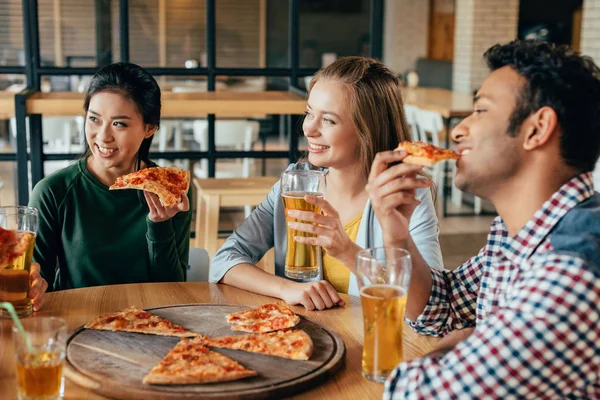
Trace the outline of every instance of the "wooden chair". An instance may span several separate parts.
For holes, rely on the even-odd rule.
[[[196,233],[195,246],[206,249],[212,258],[218,249],[218,228],[220,211],[220,207],[239,207],[247,205],[256,206],[264,200],[273,185],[278,181],[279,177],[251,177],[249,178],[240,178],[222,179],[212,178],[202,179],[194,178],[193,183],[196,190],[196,222],[195,229]]]

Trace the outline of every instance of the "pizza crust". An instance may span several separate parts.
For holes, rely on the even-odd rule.
[[[416,165],[428,166],[432,166],[441,160],[437,160],[423,157],[411,156],[410,155],[401,160],[403,161],[401,162]]]

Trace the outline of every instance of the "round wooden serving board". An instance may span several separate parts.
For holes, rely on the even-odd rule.
[[[190,385],[147,385],[142,383],[143,378],[178,342],[179,338],[123,332],[100,331],[78,328],[67,341],[65,374],[68,379],[101,395],[113,398],[126,399],[211,398],[268,398],[289,396],[312,387],[337,371],[343,363],[345,356],[345,345],[338,334],[301,316],[301,321],[296,327],[305,331],[313,340],[314,350],[310,360],[300,361],[234,350],[211,348],[222,354],[257,372],[258,376],[231,382]],[[190,304],[151,308],[147,310],[195,332],[214,337],[244,334],[232,331],[225,318],[226,314],[249,308],[244,306],[215,304]]]

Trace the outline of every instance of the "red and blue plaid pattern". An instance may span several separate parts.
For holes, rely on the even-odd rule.
[[[409,325],[421,334],[443,336],[452,330],[476,326],[473,334],[445,355],[433,355],[399,364],[386,383],[384,399],[512,398],[537,399],[600,399],[600,276],[586,263],[600,260],[585,260],[578,252],[557,252],[551,244],[551,231],[567,212],[594,194],[591,172],[575,177],[561,187],[535,214],[515,237],[510,237],[500,216],[494,220],[485,247],[474,257],[454,271],[432,271],[433,285],[429,302],[421,316]]]

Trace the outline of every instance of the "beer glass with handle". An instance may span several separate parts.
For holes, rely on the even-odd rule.
[[[402,334],[405,308],[412,267],[410,254],[405,249],[381,247],[365,249],[357,253],[356,274],[359,288],[363,314],[364,334],[362,365],[363,374],[367,379],[379,382],[384,382],[395,366],[403,360]]]
[[[0,266],[0,302],[5,301],[12,303],[18,315],[22,317],[31,315],[33,310],[33,306],[28,294],[30,286],[29,275],[35,242],[35,237],[38,226],[38,210],[32,207],[20,206],[12,206],[10,207],[0,207],[0,227],[7,230],[11,230],[18,234],[27,233],[33,234],[33,239],[30,243],[25,253],[15,259],[7,266]],[[10,315],[4,309],[0,308],[0,317],[10,318]]]
[[[308,222],[293,218],[288,215],[289,210],[311,211],[317,213],[321,212],[321,208],[309,203],[303,198],[307,195],[321,197],[325,196],[326,185],[325,172],[318,170],[291,170],[282,172],[281,181],[281,193],[287,222]],[[287,248],[285,264],[285,276],[294,279],[309,279],[316,278],[319,274],[318,246],[301,244],[294,240],[294,236],[315,237],[315,234],[298,231],[287,227]]]

